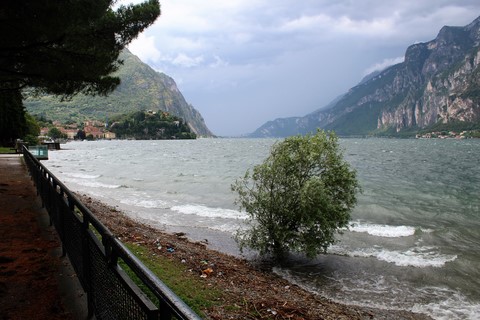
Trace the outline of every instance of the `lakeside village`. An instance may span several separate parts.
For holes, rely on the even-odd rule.
[[[418,139],[430,139],[434,138],[443,139],[457,139],[476,138],[480,138],[480,131],[463,131],[459,132],[451,131],[434,131],[436,132],[431,132],[419,134],[418,133],[415,137]]]
[[[102,140],[104,139],[109,140],[116,139],[116,134],[108,129],[108,123],[95,120],[88,120],[83,123],[83,128],[78,124],[75,123],[71,124],[63,124],[57,120],[52,122],[53,127],[42,127],[40,130],[40,134],[39,138],[41,142],[49,142],[53,140]]]
[[[63,142],[70,140],[102,140],[125,139],[143,140],[184,139],[195,139],[196,135],[187,123],[182,119],[172,115],[167,112],[156,112],[149,110],[147,111],[138,111],[116,117],[111,124],[97,120],[88,120],[80,124],[76,123],[64,124],[58,121],[46,123],[40,129],[39,141],[43,144]]]

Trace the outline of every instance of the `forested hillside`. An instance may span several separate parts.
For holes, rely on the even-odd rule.
[[[149,112],[137,111],[132,113],[115,117],[112,120],[113,122],[110,127],[110,131],[114,132],[119,139],[153,140],[174,139],[195,139],[196,135],[190,129],[186,123],[181,119],[164,112]]]
[[[26,91],[25,104],[29,112],[35,115],[42,115],[49,119],[58,120],[65,123],[72,122],[80,123],[88,119],[105,121],[115,116],[132,112],[149,110],[158,111],[165,111],[185,121],[193,132],[200,136],[214,136],[207,127],[202,116],[192,105],[188,104],[172,78],[154,70],[128,51],[124,50],[120,57],[124,62],[117,73],[121,80],[121,84],[108,97],[98,96],[93,97],[80,94],[67,101],[62,101],[59,97],[51,95],[34,96],[31,91]]]

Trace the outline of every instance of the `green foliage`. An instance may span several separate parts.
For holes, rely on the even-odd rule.
[[[22,102],[22,98],[20,92],[8,90],[2,90],[1,82],[0,84],[0,145],[5,146],[13,146],[15,139],[23,137],[27,132],[27,125],[25,117],[25,111]]]
[[[191,132],[187,124],[179,118],[163,112],[155,113],[147,113],[143,111],[139,111],[113,118],[114,123],[111,127],[111,131],[115,133],[118,138],[131,138],[139,140],[160,139],[195,139],[196,135]]]
[[[397,65],[374,77],[368,81],[360,84],[353,88],[337,102],[331,112],[333,115],[344,114],[331,123],[324,124],[322,128],[335,131],[339,136],[365,136],[369,135],[377,129],[377,121],[381,111],[392,106],[396,106],[402,102],[406,94],[400,93],[388,101],[373,101],[359,105],[359,102],[365,97],[374,95],[378,89],[389,85],[394,79],[396,74],[401,71],[401,66]],[[357,106],[350,112],[345,112],[345,109],[353,108],[351,106]]]
[[[119,66],[118,56],[121,50],[141,32],[156,20],[160,13],[159,0],[150,0],[136,5],[120,6],[115,12],[112,8],[115,1],[108,0],[60,1],[40,0],[3,0],[0,15],[1,28],[0,35],[1,40],[0,47],[0,83],[6,88],[16,90],[29,86],[42,91],[68,96],[81,92],[89,94],[108,94],[119,84],[119,78],[110,76]]]
[[[468,132],[466,135],[466,137],[471,138],[480,138],[480,130],[473,130],[475,131]]]
[[[16,152],[14,148],[6,147],[1,147],[0,145],[0,154],[14,154]]]
[[[459,121],[451,121],[447,123],[438,122],[435,124],[424,129],[419,131],[420,134],[437,131],[451,131],[458,132],[465,131],[480,130],[480,123],[465,122]]]
[[[27,130],[27,134],[35,136],[38,136],[40,133],[40,125],[34,117],[28,113],[26,113],[25,116]]]
[[[409,127],[397,132],[395,126],[386,126],[379,129],[378,129],[371,133],[371,136],[378,137],[399,138],[414,138],[416,135],[419,129],[417,126]]]
[[[248,230],[239,230],[236,237],[241,249],[248,247],[258,250],[261,255],[271,254],[280,261],[288,252],[300,252],[312,257],[327,250],[328,246],[334,242],[334,235],[341,228],[346,227],[350,218],[350,213],[356,203],[356,193],[359,189],[356,173],[344,160],[338,145],[338,139],[333,132],[327,134],[323,131],[319,131],[314,135],[298,136],[290,137],[272,147],[271,153],[263,163],[254,167],[253,172],[247,171],[244,178],[232,184],[232,190],[238,193],[237,203],[249,214]]]
[[[377,125],[377,118],[384,106],[382,103],[372,102],[361,107],[357,108],[341,117],[336,121],[324,127],[328,130],[332,130],[342,136],[363,136],[371,134],[375,129]]]
[[[64,138],[65,136],[58,128],[54,127],[49,130],[48,135],[49,137],[55,140],[57,139]]]
[[[24,143],[28,146],[34,146],[39,144],[39,140],[38,137],[30,134],[27,134],[23,139]]]
[[[76,135],[75,139],[84,140],[87,138],[86,135],[85,131],[83,130],[78,130]],[[92,137],[93,139],[93,136]]]

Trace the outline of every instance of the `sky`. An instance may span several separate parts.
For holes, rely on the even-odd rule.
[[[404,54],[409,45],[433,40],[443,26],[465,26],[480,15],[480,0],[305,0],[160,0],[162,13],[158,20],[128,46],[129,50],[154,69],[173,78],[188,103],[200,112],[210,130],[218,136],[237,136],[252,132],[268,121],[280,118],[305,115],[322,107],[360,82],[363,77],[369,73],[403,61]],[[141,0],[119,0],[120,4],[137,3]]]

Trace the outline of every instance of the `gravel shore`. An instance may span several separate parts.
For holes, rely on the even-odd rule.
[[[208,319],[359,319],[432,319],[426,315],[394,310],[385,310],[347,305],[337,303],[303,289],[274,274],[268,267],[260,266],[255,262],[219,252],[210,248],[208,244],[208,240],[195,242],[188,239],[184,232],[168,233],[132,219],[116,208],[105,204],[86,195],[78,195],[81,201],[119,238],[125,242],[140,244],[146,246],[155,254],[182,261],[185,265],[185,269],[197,274],[210,286],[223,292],[221,303],[204,311]],[[174,252],[168,252],[165,248],[173,248]],[[209,269],[208,277],[205,273],[205,269]],[[232,304],[239,308],[231,308]]]

